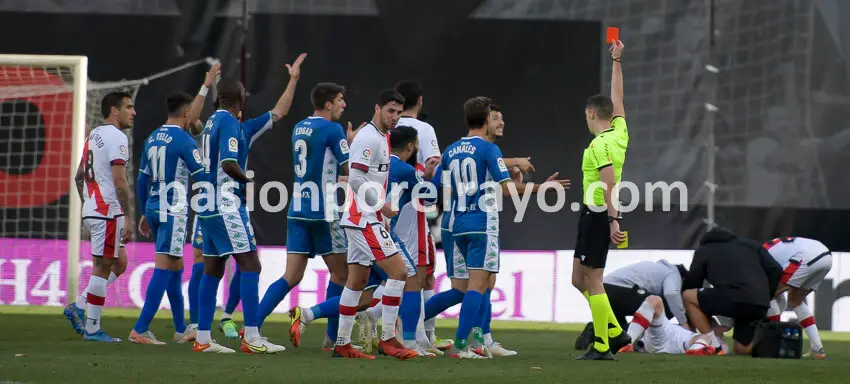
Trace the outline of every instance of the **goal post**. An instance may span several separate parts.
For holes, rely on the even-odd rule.
[[[61,183],[37,182],[23,183],[4,174],[4,183],[19,183],[17,193],[10,193],[8,184],[3,190],[4,208],[9,205],[9,201],[21,201],[24,194],[44,194],[48,195],[68,193],[67,215],[68,219],[67,234],[66,296],[70,298],[75,297],[78,290],[78,279],[71,277],[77,275],[79,270],[81,206],[74,180],[77,165],[80,160],[84,140],[87,109],[88,57],[82,56],[0,54],[0,67],[3,73],[2,83],[0,83],[0,101],[16,103],[20,100],[25,102],[39,104],[41,100],[59,110],[64,108],[65,116],[51,116],[57,125],[45,126],[45,150],[54,141],[59,141],[58,148],[67,148],[68,152],[60,151],[72,165],[66,169],[48,169],[44,172],[49,175],[60,175],[64,173],[69,177],[63,192]],[[27,116],[14,116],[14,109],[7,121],[14,122],[10,128],[19,130],[36,129],[27,125]],[[65,128],[60,137],[50,140],[48,135],[59,133],[46,131]],[[67,134],[67,125],[71,126],[69,138]],[[14,235],[19,236],[20,229],[16,228]],[[24,108],[29,114],[30,103]],[[32,233],[26,233],[25,237],[32,237]],[[70,119],[66,118],[70,109]],[[21,126],[13,126],[22,121]],[[52,156],[50,152],[42,156]],[[22,135],[27,139],[25,131]],[[20,202],[15,206],[23,206]],[[31,226],[27,231],[32,232]],[[39,190],[38,186],[46,190]]]

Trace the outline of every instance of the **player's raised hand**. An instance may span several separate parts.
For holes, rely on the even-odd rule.
[[[611,53],[612,59],[618,59],[621,57],[624,46],[623,42],[620,40],[614,40],[609,48],[609,52]]]
[[[205,79],[203,85],[208,88],[212,87],[217,79],[221,72],[221,63],[215,63],[205,75]]]
[[[527,173],[535,171],[535,169],[533,165],[530,161],[530,157],[526,157],[528,158],[520,158],[516,159],[516,166],[520,168],[520,169],[523,173]]]
[[[350,121],[347,124],[346,134],[346,138],[349,144],[353,142],[354,138],[359,130],[364,127],[367,123],[365,122],[361,123],[359,127],[356,130],[351,127],[353,127]]]
[[[300,78],[300,68],[303,62],[307,58],[307,53],[301,53],[297,58],[293,64],[286,64],[286,68],[288,69],[289,74],[291,78],[296,79]]]
[[[552,182],[556,183],[563,187],[563,188],[568,189],[570,186],[570,180],[566,179],[557,179],[559,172],[556,172],[553,174],[548,178],[546,180],[547,183]]]
[[[140,234],[147,238],[150,236],[150,228],[145,216],[142,216],[139,223],[138,228]]]

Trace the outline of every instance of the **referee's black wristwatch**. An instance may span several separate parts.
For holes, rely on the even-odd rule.
[[[620,217],[608,216],[608,222],[610,223],[614,221],[621,221],[622,219],[622,217]]]

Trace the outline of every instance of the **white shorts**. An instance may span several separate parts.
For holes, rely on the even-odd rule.
[[[101,218],[85,218],[83,221],[85,227],[90,233],[92,248],[92,256],[104,257],[108,259],[117,259],[119,255],[121,233],[123,232],[125,220],[124,216],[119,216],[111,219]]]
[[[399,252],[394,241],[391,238],[389,233],[382,223],[367,223],[366,228],[344,227],[348,245],[347,254],[347,260],[348,264],[358,264],[369,267],[375,262],[379,262],[393,256]]]
[[[645,331],[644,340],[648,352],[653,353],[682,354],[690,347],[691,340],[699,334],[690,331],[669,321],[665,314],[653,319],[650,328]]]
[[[819,286],[831,269],[832,265],[832,256],[829,252],[817,256],[809,260],[798,260],[792,259],[784,266],[781,283],[791,287],[809,289],[815,291]]]

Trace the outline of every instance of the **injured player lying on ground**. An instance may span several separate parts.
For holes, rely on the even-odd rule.
[[[632,343],[620,349],[618,353],[639,352],[677,354],[698,355],[722,355],[728,351],[728,346],[724,339],[724,335],[730,328],[731,319],[723,319],[715,320],[712,334],[701,334],[671,322],[667,317],[665,313],[662,299],[658,296],[649,296],[638,309],[634,315],[627,332],[631,338]]]

